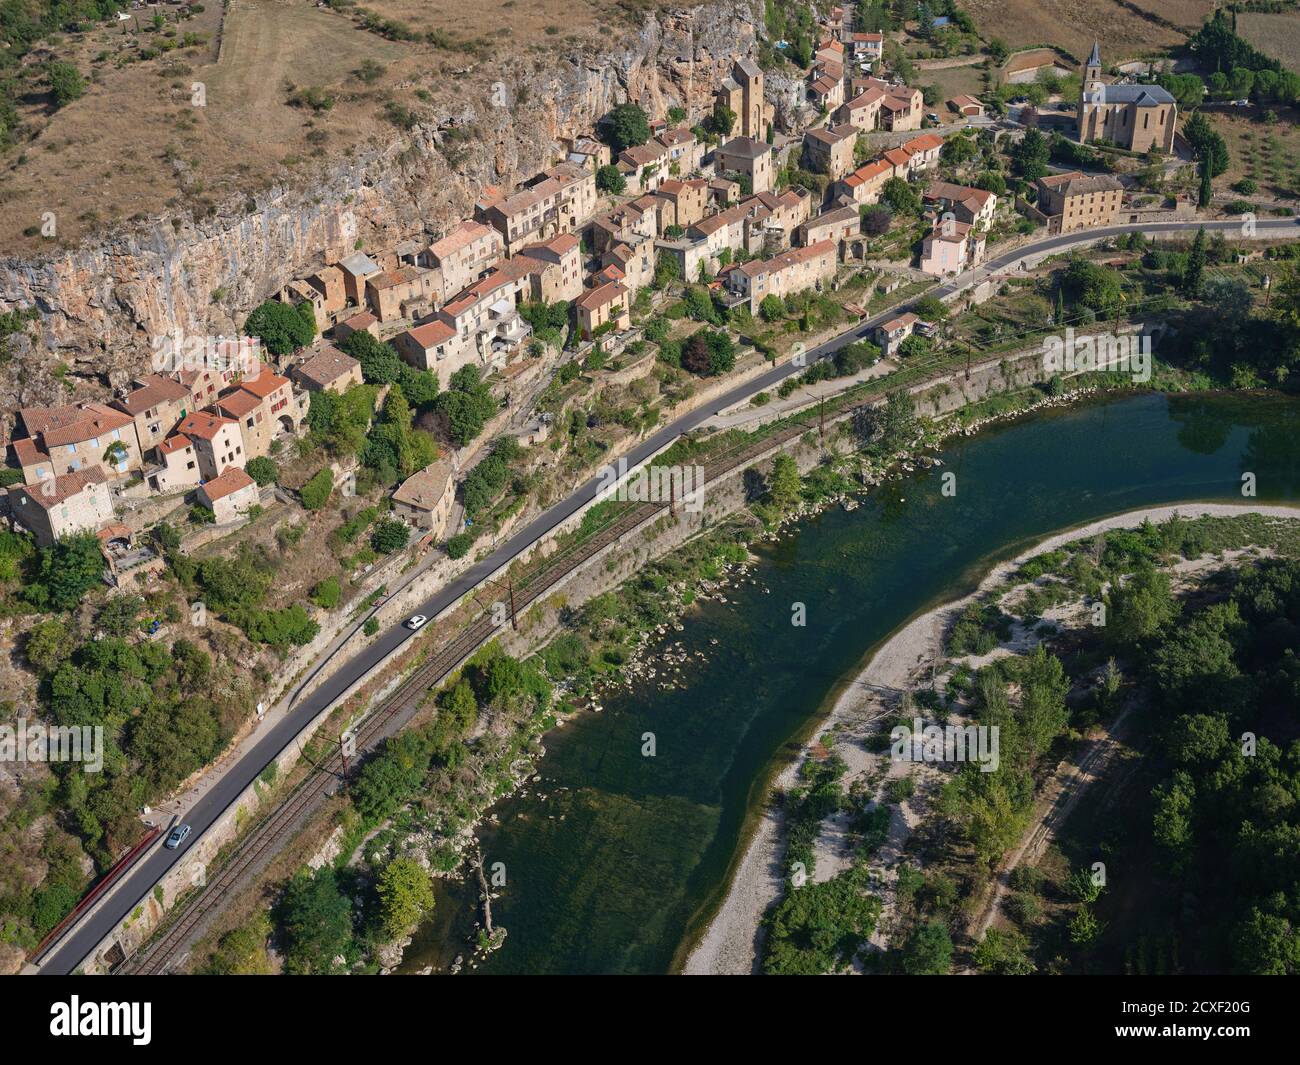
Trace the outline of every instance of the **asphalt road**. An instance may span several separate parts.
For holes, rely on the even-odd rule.
[[[382,633],[281,719],[247,754],[243,755],[182,819],[194,828],[184,846],[168,851],[159,842],[126,873],[107,901],[51,951],[39,968],[42,974],[66,974],[74,971],[96,946],[145,899],[154,886],[308,722],[402,643],[416,635],[399,624]],[[601,483],[594,477],[567,498],[538,516],[479,563],[423,604],[417,612],[433,618],[595,497]],[[1146,233],[1192,231],[1203,223],[1207,230],[1241,231],[1240,221],[1206,222],[1192,221],[1140,226],[1120,226],[1065,235],[1015,249],[983,264],[978,270],[930,291],[939,297],[956,291],[972,275],[977,281],[1032,254],[1050,253],[1087,240],[1139,231]],[[803,371],[804,365],[784,364],[766,372],[659,430],[626,455],[631,470],[680,436],[700,426],[719,411],[779,384],[784,378]],[[899,312],[896,308],[865,320],[806,353],[806,361],[816,360],[869,335],[876,325]],[[1296,219],[1257,221],[1258,234],[1297,233]]]

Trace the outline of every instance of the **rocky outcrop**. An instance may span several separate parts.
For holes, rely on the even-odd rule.
[[[0,312],[34,305],[42,316],[31,324],[33,339],[8,338],[9,358],[0,358],[0,409],[122,387],[147,364],[151,337],[173,332],[218,334],[234,332],[251,308],[290,281],[361,246],[379,251],[427,227],[436,233],[469,213],[484,186],[510,186],[560,158],[560,138],[588,132],[616,104],[632,98],[656,118],[681,104],[697,119],[709,110],[715,87],[737,57],[752,55],[762,12],[756,0],[720,0],[696,8],[647,14],[639,29],[609,27],[602,50],[557,50],[544,63],[485,61],[458,73],[456,85],[408,132],[389,126],[345,159],[332,161],[301,185],[266,188],[226,205],[208,218],[160,217],[42,259],[0,258]]]

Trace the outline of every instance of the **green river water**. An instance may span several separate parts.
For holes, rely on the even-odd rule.
[[[707,653],[707,660],[686,667],[687,689],[621,692],[547,737],[540,784],[495,808],[501,822],[480,832],[485,864],[504,862],[508,880],[492,910],[509,937],[478,973],[662,973],[677,968],[723,896],[728,875],[775,773],[796,753],[841,683],[853,676],[870,650],[916,613],[969,592],[993,565],[1055,532],[1120,512],[1182,501],[1242,502],[1242,473],[1256,474],[1259,502],[1300,501],[1300,402],[1279,395],[1144,395],[1055,410],[953,441],[940,455],[944,467],[890,481],[851,513],[836,508],[798,525],[778,542],[762,546],[749,580],[687,614],[684,631],[663,640]],[[476,914],[475,884],[440,884],[435,915],[416,935],[401,971],[448,965],[455,954],[470,954],[464,939]],[[955,497],[941,496],[940,473],[957,474]],[[790,624],[795,601],[806,604],[806,627]],[[641,756],[644,732],[656,736],[657,756]]]

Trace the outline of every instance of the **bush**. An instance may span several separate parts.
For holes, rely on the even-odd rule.
[[[378,552],[389,554],[405,547],[409,540],[410,530],[406,524],[396,519],[387,518],[380,521],[375,527],[372,533],[370,542],[373,549]]]
[[[325,506],[329,499],[332,492],[333,482],[332,471],[328,468],[323,468],[314,475],[300,490],[301,501],[308,510],[318,510]]]
[[[268,300],[255,309],[245,321],[243,330],[246,335],[259,337],[272,354],[278,356],[289,354],[311,343],[316,335],[314,312],[309,304],[305,303],[296,308],[275,300]]]
[[[331,609],[338,605],[341,599],[341,589],[339,579],[335,576],[330,576],[317,583],[311,592],[311,598],[316,604],[324,609]]]
[[[84,95],[85,82],[78,70],[73,64],[55,60],[46,68],[52,94],[57,108],[61,108]]]
[[[473,543],[473,538],[468,532],[463,532],[450,537],[445,546],[449,557],[453,559],[459,559],[466,555]]]
[[[278,478],[278,467],[272,459],[264,456],[258,456],[249,460],[245,466],[245,470],[258,486],[264,486],[275,482]]]

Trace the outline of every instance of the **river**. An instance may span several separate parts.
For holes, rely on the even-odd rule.
[[[1300,499],[1300,401],[1269,394],[1191,395],[1142,395],[1056,409],[954,440],[940,455],[945,465],[889,482],[851,513],[836,508],[801,523],[777,542],[761,546],[744,582],[687,614],[684,630],[663,640],[708,656],[685,669],[686,688],[624,691],[547,737],[540,782],[494,808],[501,821],[480,831],[485,863],[504,862],[506,882],[493,906],[494,922],[509,929],[506,943],[476,973],[662,973],[677,969],[716,908],[771,780],[829,708],[827,699],[872,648],[916,613],[969,592],[990,568],[1055,532],[1124,511],[1183,501],[1242,502],[1243,474],[1253,474],[1260,503]],[[476,914],[472,883],[440,883],[434,917],[417,933],[400,971],[446,966],[456,954],[468,954],[464,939]],[[955,473],[955,494],[943,495],[941,474]],[[655,754],[643,756],[643,734],[654,733]],[[792,625],[796,604],[804,604],[806,625]]]

